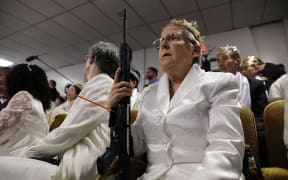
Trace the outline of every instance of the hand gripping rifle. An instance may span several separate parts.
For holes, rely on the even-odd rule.
[[[116,177],[119,180],[129,180],[129,157],[132,156],[132,148],[133,150],[132,141],[130,127],[130,97],[126,97],[121,99],[118,105],[114,108],[111,108],[115,111],[110,113],[109,123],[111,139],[110,143],[110,147],[107,148],[105,153],[101,156],[97,158],[97,167],[99,174],[105,174],[107,170],[111,165],[114,159],[118,156],[119,162],[119,171]],[[120,81],[125,81],[129,82],[131,55],[131,50],[126,42],[126,8],[123,11],[123,42],[121,43],[120,54],[120,69],[121,67]]]

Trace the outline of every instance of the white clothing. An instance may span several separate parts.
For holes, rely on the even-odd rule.
[[[57,168],[52,168],[56,166],[50,164],[51,168],[46,168],[48,171],[43,172],[44,176],[48,174],[53,174],[52,180],[80,180],[93,179],[97,173],[96,161],[98,156],[103,154],[110,141],[110,132],[108,127],[109,113],[108,111],[91,103],[77,97],[65,120],[62,124],[47,135],[39,144],[32,147],[25,154],[26,157],[37,157],[59,155],[63,154],[61,162]],[[100,74],[88,81],[81,92],[80,95],[92,101],[105,105],[111,88],[114,81],[106,74]],[[44,166],[40,160],[39,163],[33,162],[38,164],[31,167],[32,168],[36,167],[33,172],[33,169],[24,174],[26,179],[22,178],[21,180],[28,180],[35,179],[35,174],[38,168],[42,165],[45,170],[46,164]],[[13,179],[13,176],[6,176],[5,172],[14,166],[7,167],[0,159],[0,174],[7,179]],[[22,159],[14,160],[17,163],[29,163],[23,157]],[[26,171],[18,169],[20,174]],[[40,179],[47,179],[47,176]]]
[[[274,82],[273,83],[270,88],[269,93],[269,101],[281,100],[285,99],[285,94],[287,97],[288,93],[288,74],[284,74],[286,75],[283,75]]]
[[[70,112],[69,111],[71,108],[75,100],[66,100],[65,102],[61,104],[58,108],[59,108],[66,112]]]
[[[16,157],[10,157],[0,156],[0,160],[1,164],[0,165],[1,169],[0,170],[1,174],[0,176],[0,180],[50,180],[53,175],[54,175],[57,168],[57,166],[42,161],[31,159]],[[33,174],[33,177],[31,177],[31,174]]]
[[[239,95],[238,93],[237,98],[239,102],[242,106],[249,106],[247,107],[251,108],[251,103],[250,86],[248,80],[248,79],[239,72],[236,73],[237,80],[239,84]]]
[[[158,83],[149,86],[143,91],[141,108],[137,118],[131,129],[133,138],[134,148],[135,155],[147,152],[148,166],[144,175],[138,179],[145,180],[172,180],[179,179],[184,180],[189,179],[204,180],[241,179],[242,161],[244,153],[244,138],[242,126],[239,116],[241,106],[237,103],[238,85],[235,76],[229,73],[203,72],[196,63],[191,69],[171,99],[169,93],[169,82],[167,74],[163,75]]]
[[[274,101],[283,99],[285,100],[285,104],[284,121],[284,135],[283,140],[284,138],[284,143],[287,149],[288,149],[288,74],[284,74],[286,75],[283,75],[272,84],[270,88],[269,95],[269,101]],[[287,153],[287,159],[288,157],[288,151]]]
[[[140,105],[141,93],[139,93],[137,88],[134,88],[132,92],[132,96],[130,97],[131,109],[132,111],[132,109],[136,110],[134,109],[138,110]]]
[[[48,124],[46,120],[46,116],[41,102],[33,97],[29,92],[25,91],[19,91],[13,96],[6,107],[0,111],[0,156],[17,156],[29,146],[37,144],[38,141],[46,136],[48,132]]]

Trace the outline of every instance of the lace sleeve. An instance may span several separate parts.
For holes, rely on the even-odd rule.
[[[1,131],[8,128],[17,123],[20,119],[23,112],[32,109],[32,98],[30,94],[28,92],[24,91],[20,91],[12,97],[7,106],[7,107],[0,111],[0,131]]]

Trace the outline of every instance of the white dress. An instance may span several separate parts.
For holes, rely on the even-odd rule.
[[[25,91],[18,91],[11,99],[6,107],[0,111],[0,156],[17,156],[29,146],[37,144],[38,141],[47,135],[48,131],[48,124],[46,120],[46,116],[41,102],[33,97],[29,92]]]
[[[134,143],[134,151],[135,155],[147,152],[148,166],[144,175],[138,179],[145,180],[181,180],[191,179],[200,180],[221,180],[226,179],[233,180],[237,180],[241,179],[242,161],[244,153],[244,138],[242,126],[239,116],[240,110],[240,106],[237,101],[236,97],[238,93],[238,86],[236,78],[232,74],[226,73],[204,72],[198,65],[194,65],[177,90],[171,100],[169,96],[169,85],[168,78],[166,74],[162,76],[158,84],[151,85],[144,90],[141,108],[137,118],[131,129]]]
[[[41,180],[49,179],[62,180],[85,180],[91,179],[96,176],[97,172],[96,161],[97,157],[103,154],[110,141],[110,132],[108,126],[109,113],[108,111],[82,99],[77,98],[63,123],[57,128],[50,133],[37,145],[30,148],[25,155],[27,157],[35,157],[59,155],[63,154],[61,163],[58,167],[50,164],[39,161],[22,158],[23,159],[9,159],[14,162],[8,164],[11,166],[2,165],[8,158],[0,158],[0,173],[2,178],[9,179],[14,179],[21,174],[23,175],[21,180],[33,180],[42,177]],[[107,74],[100,74],[88,81],[79,95],[106,106],[107,98],[112,86],[113,81]],[[17,173],[12,174],[11,172],[16,166]],[[23,164],[23,166],[19,166],[18,164]],[[42,171],[38,171],[38,169],[42,169]]]

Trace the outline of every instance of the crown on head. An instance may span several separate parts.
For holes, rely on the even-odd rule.
[[[167,26],[172,25],[179,26],[183,26],[190,32],[192,32],[188,35],[190,39],[195,41],[198,46],[199,44],[200,48],[204,43],[204,38],[201,34],[198,29],[198,26],[196,21],[192,21],[190,22],[185,19],[172,19],[167,25]]]

